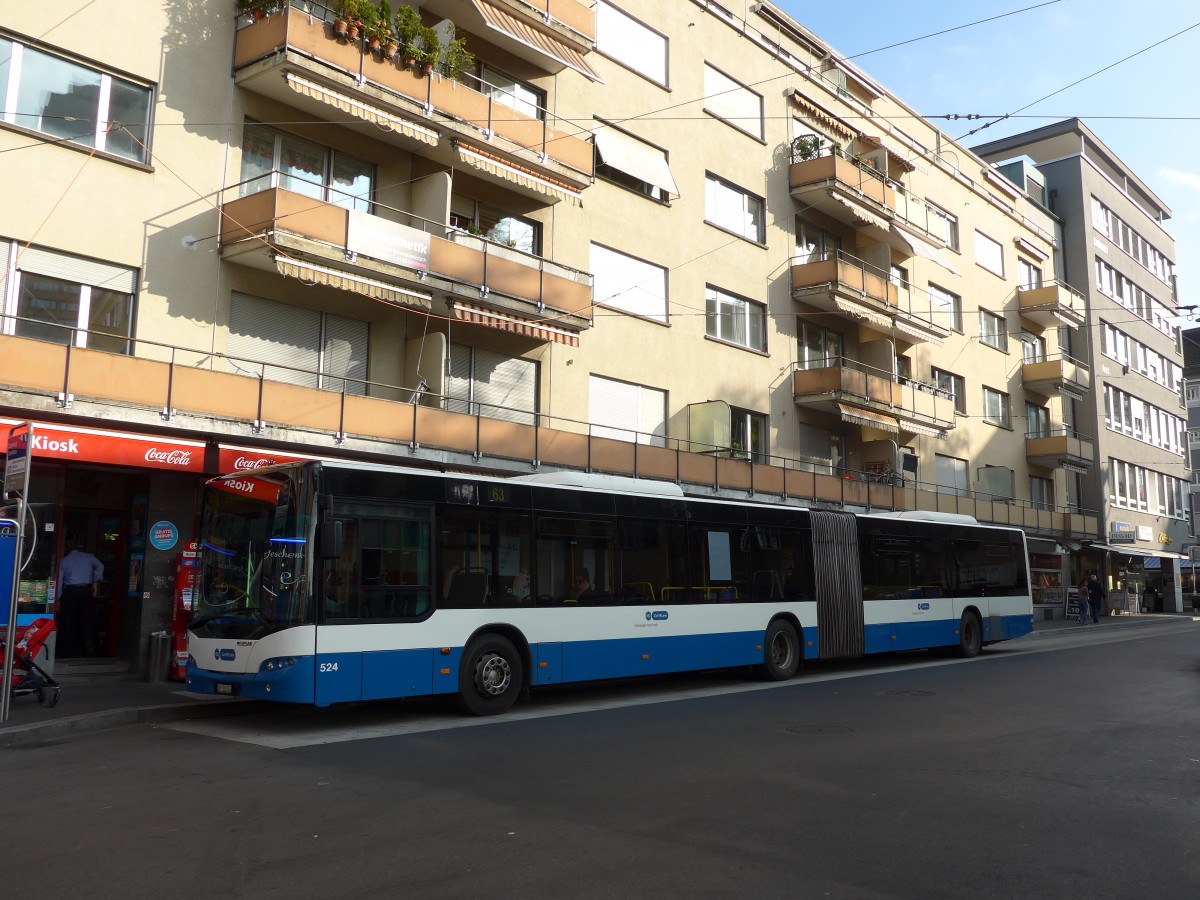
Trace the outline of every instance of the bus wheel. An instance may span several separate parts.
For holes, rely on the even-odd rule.
[[[498,635],[486,634],[476,638],[467,648],[460,663],[460,696],[463,704],[471,714],[482,716],[499,714],[509,709],[517,699],[523,685],[523,668],[520,655],[510,640]]]
[[[783,681],[792,678],[798,670],[800,662],[800,646],[796,630],[791,623],[783,619],[776,619],[769,625],[765,636],[764,649],[764,661],[759,670],[765,679],[773,681]]]
[[[978,614],[972,611],[966,611],[961,618],[959,628],[959,641],[958,656],[965,658],[971,658],[979,655],[982,647],[982,627]]]

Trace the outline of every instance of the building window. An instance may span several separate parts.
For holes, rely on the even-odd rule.
[[[975,256],[977,264],[1000,277],[1004,276],[1004,267],[1003,248],[1001,244],[981,232],[975,231]]]
[[[798,264],[813,263],[835,258],[841,247],[841,239],[836,235],[797,216],[796,220],[796,245],[795,254]]]
[[[141,163],[148,162],[152,89],[10,40],[0,39],[0,114],[4,122]]]
[[[1014,498],[1014,471],[1004,466],[984,465],[978,472],[978,483],[973,486],[976,490],[990,495],[994,498],[1010,499]]]
[[[943,325],[959,333],[963,332],[961,296],[945,290],[931,283],[928,287],[928,291],[934,323]]]
[[[1042,287],[1042,273],[1041,268],[1022,258],[1018,258],[1018,268],[1019,290],[1035,290]]]
[[[365,395],[368,366],[369,325],[365,322],[333,314],[307,309],[235,292],[231,299],[228,348],[228,371],[255,376],[261,374],[269,380],[357,395]]]
[[[980,333],[980,339],[983,344],[998,350],[1007,351],[1007,338],[1006,323],[1003,317],[981,309],[979,313]]]
[[[709,223],[756,243],[764,243],[764,204],[762,199],[708,173],[706,177],[705,218]]]
[[[589,379],[589,417],[592,435],[657,446],[665,446],[666,410],[667,392],[645,386],[591,375]]]
[[[31,339],[122,354],[130,354],[134,304],[138,275],[135,270],[0,240],[0,284],[8,283],[4,312],[6,317],[3,323],[3,333]]]
[[[1041,438],[1050,436],[1050,414],[1047,408],[1026,402],[1025,406],[1026,428],[1026,438]]]
[[[965,382],[962,377],[946,371],[935,368],[931,370],[932,380],[937,387],[948,394],[953,402],[956,413],[966,414]]]
[[[532,119],[544,120],[546,96],[544,92],[490,67],[484,64],[480,69],[481,92],[496,102]]]
[[[986,386],[983,389],[984,418],[985,422],[1007,428],[1010,427],[1009,395]]]
[[[348,209],[371,212],[376,169],[370,164],[306,140],[247,122],[243,129],[240,196],[246,196],[275,187]]]
[[[1027,333],[1021,333],[1020,338],[1022,349],[1022,362],[1026,364],[1038,363],[1046,361],[1047,355],[1047,345],[1044,337]]]
[[[449,369],[446,385],[446,410],[529,425],[536,424],[538,367],[536,361],[509,356],[485,349],[459,344],[450,344],[448,357]]]
[[[1054,507],[1054,492],[1052,479],[1035,476],[1029,476],[1029,488],[1031,505],[1036,509],[1049,510]]]
[[[603,125],[594,132],[597,176],[664,203],[672,196],[679,196],[679,191],[670,170],[666,152],[610,125]]]
[[[841,366],[843,358],[843,338],[841,334],[803,321],[798,324],[798,369],[818,369]]]
[[[966,460],[951,457],[940,454],[935,454],[935,475],[938,493],[947,493],[962,497],[968,494],[968,468]]]
[[[667,269],[635,258],[596,244],[591,244],[590,266],[594,280],[593,285],[594,303],[664,323],[668,320],[667,286]]]
[[[541,253],[541,223],[510,214],[468,198],[456,196],[451,199],[451,211],[449,223],[452,227],[480,235],[493,242],[536,256]]]
[[[760,141],[763,137],[763,97],[706,63],[704,67],[704,110]]]
[[[665,87],[668,82],[668,39],[604,0],[596,0],[596,48],[628,68]]]
[[[949,249],[959,250],[959,229],[957,217],[933,205],[927,205],[928,216],[927,220],[929,232],[934,236],[940,238]]]
[[[761,352],[766,351],[766,309],[764,305],[730,294],[710,286],[706,289],[706,332],[709,337]]]
[[[765,464],[768,460],[768,416],[747,410],[731,407],[731,446],[734,451],[742,453],[755,462]]]

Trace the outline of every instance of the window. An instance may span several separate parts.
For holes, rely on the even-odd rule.
[[[661,85],[667,85],[668,65],[668,41],[665,37],[634,19],[605,0],[596,0],[596,46],[598,50],[636,72]]]
[[[488,350],[459,344],[451,344],[449,350],[449,372],[446,382],[446,410],[525,424],[536,424],[538,370],[536,361],[508,356]]]
[[[994,498],[1012,499],[1014,495],[1014,471],[1004,466],[986,465],[978,470],[978,484],[973,486],[977,490],[990,495]]]
[[[276,187],[329,203],[343,208],[371,212],[375,173],[374,166],[306,140],[247,122],[243,129],[240,196],[245,196]]]
[[[767,416],[747,410],[731,407],[731,447],[736,451],[740,451],[755,462],[766,463],[768,459]]]
[[[150,141],[152,89],[13,41],[0,39],[0,115],[5,122],[141,163],[148,162],[147,147]]]
[[[1053,483],[1052,479],[1035,476],[1029,476],[1029,489],[1031,505],[1036,509],[1049,510],[1053,508],[1054,498]]]
[[[976,230],[975,235],[975,252],[977,264],[1000,277],[1004,276],[1003,246],[998,242]]]
[[[1023,258],[1018,258],[1018,268],[1019,290],[1034,290],[1042,287],[1042,273],[1041,269]]]
[[[660,202],[666,202],[670,196],[679,196],[679,192],[670,170],[665,151],[608,125],[603,125],[594,132],[594,139],[596,158],[596,175]]]
[[[1007,335],[1005,319],[1001,316],[981,309],[979,313],[980,329],[980,339],[983,344],[996,349],[1007,351]]]
[[[764,305],[726,293],[710,286],[706,292],[706,333],[710,337],[761,352],[766,351],[766,309]]]
[[[667,270],[663,267],[648,263],[596,244],[591,244],[590,266],[594,280],[594,303],[665,323],[668,319],[667,288]]]
[[[984,422],[1008,428],[1010,424],[1009,395],[986,386],[983,389],[984,415]]]
[[[704,110],[761,141],[763,137],[763,98],[758,94],[706,63],[704,67]]]
[[[11,285],[4,311],[5,315],[19,318],[5,318],[2,333],[64,345],[72,343],[76,346],[123,354],[130,354],[134,301],[139,273],[135,270],[32,247],[23,247],[0,240],[0,282],[7,280]]]
[[[365,322],[315,310],[307,309],[235,292],[231,299],[227,364],[230,372],[257,376],[261,368],[265,377],[274,381],[359,395],[366,394],[369,325]]]
[[[956,413],[966,414],[965,382],[962,377],[946,371],[934,368],[931,373],[934,384],[949,395],[953,401]]]
[[[710,174],[706,176],[705,217],[709,223],[747,239],[762,244],[764,240],[764,201]]]
[[[941,239],[949,249],[959,250],[959,230],[957,217],[933,205],[928,205],[928,230],[932,235]]]
[[[948,493],[958,496],[966,496],[968,491],[968,475],[967,460],[936,454],[935,459],[935,475],[938,493]]]
[[[591,433],[597,436],[658,446],[665,446],[666,392],[645,386],[614,380],[592,375],[589,380],[589,420],[592,424]]]
[[[840,366],[843,358],[843,339],[841,334],[803,321],[798,324],[798,369],[817,369]]]
[[[797,216],[796,221],[796,254],[798,264],[812,263],[834,258],[841,247],[841,239],[836,235]]]
[[[454,196],[451,201],[450,226],[481,235],[491,241],[537,256],[541,250],[541,223],[510,214],[468,198]]]
[[[943,325],[959,333],[963,332],[961,297],[943,289],[931,283],[928,287],[928,292],[931,304],[931,310],[934,323]]]
[[[1025,407],[1026,433],[1026,438],[1041,438],[1050,436],[1050,415],[1048,409],[1026,401]]]
[[[1023,333],[1019,336],[1022,347],[1022,363],[1037,363],[1046,361],[1047,355],[1047,347],[1045,337],[1028,333]]]
[[[496,102],[533,119],[541,120],[545,119],[545,93],[484,64],[481,68],[481,92]]]

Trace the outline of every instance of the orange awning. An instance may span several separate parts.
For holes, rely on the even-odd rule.
[[[555,342],[574,347],[579,346],[579,339],[577,334],[549,323],[531,320],[511,313],[502,312],[456,301],[453,310],[455,318],[462,321],[494,328],[508,332],[523,335],[547,342]]]

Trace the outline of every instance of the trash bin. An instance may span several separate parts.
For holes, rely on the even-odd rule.
[[[167,631],[153,632],[149,637],[149,644],[145,676],[145,680],[149,682],[164,682],[168,680],[168,672],[172,654],[172,645],[171,634]]]

